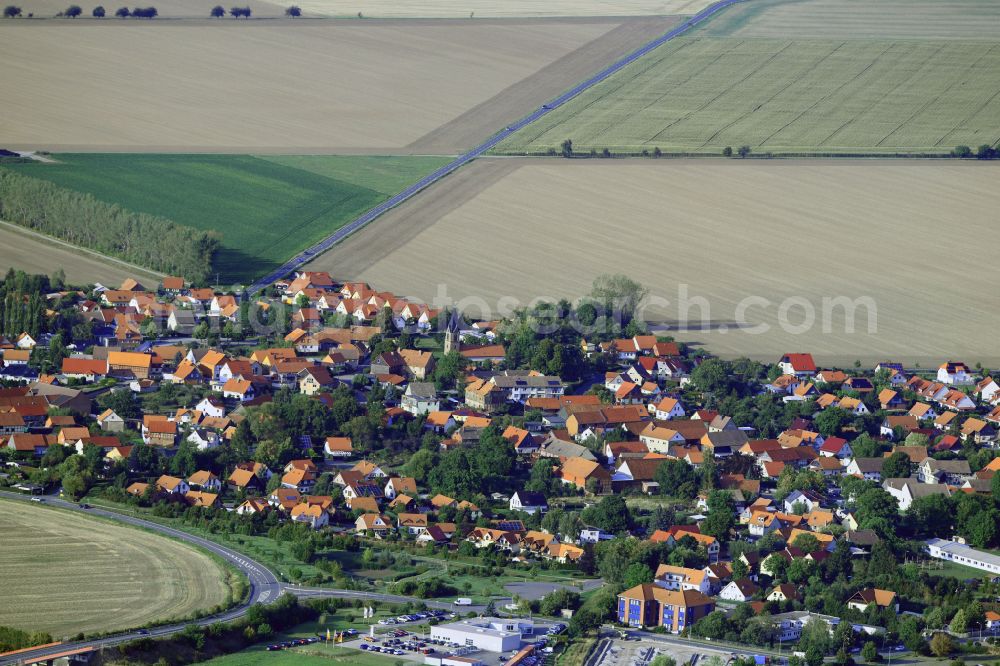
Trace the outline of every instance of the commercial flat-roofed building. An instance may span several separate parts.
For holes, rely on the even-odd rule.
[[[926,541],[927,551],[930,557],[954,562],[970,567],[1000,575],[1000,555],[974,549],[967,545],[959,542],[935,538]]]
[[[481,617],[431,627],[431,638],[448,641],[466,647],[474,647],[481,650],[496,652],[505,652],[517,650],[521,647],[523,635],[533,633],[533,624],[530,619]]]

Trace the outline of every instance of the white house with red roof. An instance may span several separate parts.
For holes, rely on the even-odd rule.
[[[778,364],[784,374],[795,375],[801,377],[812,377],[817,371],[816,365],[811,354],[807,353],[788,353],[783,355]]]

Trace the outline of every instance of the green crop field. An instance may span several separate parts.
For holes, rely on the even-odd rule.
[[[70,189],[89,193],[97,198],[131,210],[155,214],[192,227],[215,230],[221,235],[221,247],[213,266],[222,283],[245,282],[268,271],[302,249],[326,236],[357,216],[449,160],[436,157],[315,156],[264,157],[232,155],[99,154],[56,154],[56,163],[31,163],[10,166],[23,174],[43,178]]]
[[[184,618],[197,611],[206,611],[225,602],[230,593],[226,572],[209,555],[182,543],[152,533],[69,512],[7,500],[0,500],[0,531],[4,536],[4,546],[0,550],[0,568],[4,573],[4,584],[0,592],[0,625],[51,633],[56,639],[82,632],[112,631],[141,626],[150,622]]]
[[[502,143],[499,153],[544,153],[571,138],[575,151],[652,152],[657,147],[666,152],[718,154],[726,146],[748,145],[755,153],[794,154],[945,154],[957,145],[994,144],[1000,137],[1000,43],[971,41],[813,40],[683,37],[669,43]]]
[[[699,35],[708,36],[807,38],[972,39],[995,40],[1000,32],[1000,3],[993,0],[753,0],[730,7],[699,30]]]

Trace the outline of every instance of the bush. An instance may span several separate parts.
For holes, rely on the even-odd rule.
[[[983,144],[977,148],[976,155],[977,159],[986,160],[991,160],[996,158],[998,154],[998,151],[988,144]]]
[[[121,7],[116,11],[115,16],[121,18],[126,18],[130,16],[129,10],[125,7]]]
[[[961,145],[954,148],[951,153],[952,157],[963,158],[967,158],[972,156],[972,151],[970,147],[965,145]]]
[[[725,157],[731,157],[733,154],[733,150],[731,146],[726,146],[722,151],[722,155]]]
[[[298,6],[292,5],[285,10],[285,15],[294,18],[301,16],[301,10]]]
[[[76,18],[82,14],[82,8],[76,5],[72,5],[65,10],[64,15],[70,18]]]
[[[5,6],[4,13],[4,18],[12,18],[20,16],[22,12],[21,8],[13,5]]]
[[[92,16],[95,18],[104,18],[106,14],[105,10],[103,6],[96,6],[92,11]]]

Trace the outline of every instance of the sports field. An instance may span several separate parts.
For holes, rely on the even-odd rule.
[[[447,161],[437,157],[342,157],[332,156],[264,157],[223,155],[63,154],[54,157],[58,164],[36,163],[13,165],[13,169],[133,210],[160,215],[183,225],[218,231],[222,235],[221,249],[213,263],[222,283],[245,282],[263,273]]]
[[[496,318],[506,296],[523,305],[538,297],[575,299],[587,294],[594,276],[622,272],[647,285],[659,302],[646,313],[650,322],[671,324],[670,334],[727,357],[746,355],[770,361],[791,349],[810,350],[820,363],[848,365],[858,358],[875,362],[887,358],[924,365],[953,357],[990,366],[1000,361],[995,342],[994,287],[1000,273],[969,256],[1000,243],[1000,230],[984,212],[1000,209],[1000,164],[950,161],[804,160],[481,160],[443,181],[433,196],[421,195],[316,260],[314,268],[331,270],[344,279],[367,279],[373,286],[433,301],[442,293],[462,304],[473,317]],[[833,305],[825,316],[823,299],[842,299],[873,301],[875,330],[869,331],[869,308],[857,306],[852,330],[843,307]],[[801,330],[810,309],[815,323]],[[690,303],[685,317],[681,302]]]
[[[178,618],[225,603],[229,592],[224,571],[211,557],[186,545],[150,533],[67,512],[8,500],[0,500],[0,533],[4,534],[0,555],[3,584],[0,588],[0,625],[50,632],[56,638],[82,633],[105,631],[141,626],[150,622]]]
[[[651,152],[719,154],[724,147],[748,145],[755,153],[796,154],[874,154],[947,153],[957,145],[994,144],[1000,137],[1000,42],[926,40],[917,41],[683,37],[671,42],[510,138],[499,147],[499,152],[536,154],[559,148],[564,139],[571,139],[576,151]]]

